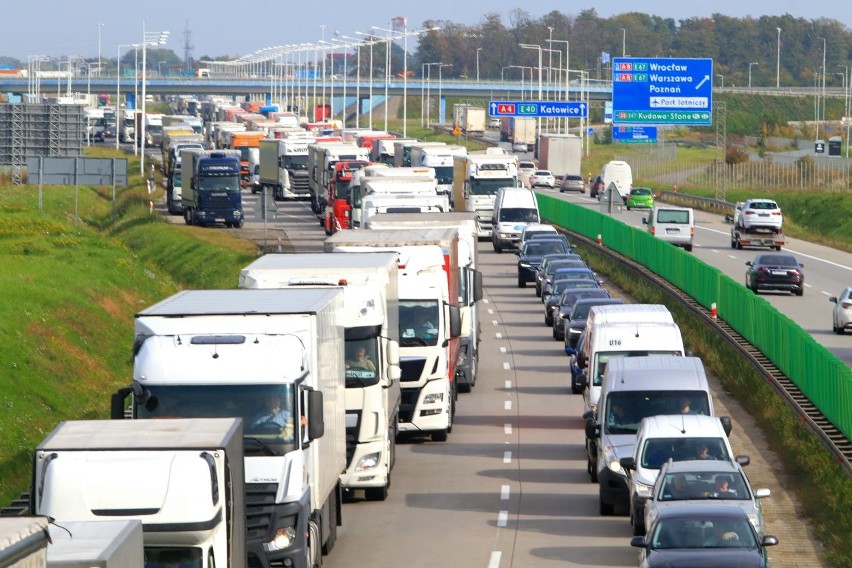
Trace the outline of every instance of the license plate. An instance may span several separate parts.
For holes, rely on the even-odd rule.
[[[667,234],[677,234],[681,231],[679,229],[675,228],[667,228],[666,231]]]
[[[772,270],[771,273],[772,275],[777,276],[787,276],[787,272],[782,270]]]
[[[761,217],[769,217],[769,214],[767,213],[759,213],[758,215]]]

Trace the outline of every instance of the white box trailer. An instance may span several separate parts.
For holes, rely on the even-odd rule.
[[[330,552],[336,540],[337,526],[342,524],[340,474],[346,469],[343,294],[339,289],[234,290],[193,290],[180,292],[138,313],[135,319],[134,384],[114,394],[112,417],[123,417],[123,397],[132,396],[132,417],[155,423],[163,416],[236,416],[245,419],[245,462],[247,499],[265,506],[248,508],[246,545],[250,565],[291,565],[298,568],[320,564],[321,554]],[[140,420],[126,422],[138,425]]]
[[[61,526],[54,524],[49,525],[50,544],[47,553],[47,568],[138,568],[146,564],[143,549],[143,524],[137,519],[120,520],[76,521],[61,522]]]
[[[14,516],[16,517],[0,517],[0,566],[19,568],[45,568],[47,564],[48,528],[48,518],[44,517]]]
[[[32,498],[34,513],[53,517],[59,522],[131,519],[152,527],[144,536],[145,553],[150,562],[165,556],[202,566],[225,563],[230,567],[244,567],[246,562],[243,466],[243,422],[238,418],[207,419],[167,419],[138,422],[111,420],[63,421],[39,444],[34,453]],[[154,407],[157,399],[148,399]]]

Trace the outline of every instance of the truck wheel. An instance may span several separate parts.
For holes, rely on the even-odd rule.
[[[684,247],[685,251],[690,252],[692,252],[693,248],[693,246],[691,245],[685,245]]]
[[[774,247],[776,251],[780,251],[782,247],[779,245],[777,245]]]
[[[743,246],[738,237],[736,241],[736,246],[737,250],[742,250]]]
[[[736,249],[736,241],[732,236],[730,244],[731,249]]]
[[[614,514],[614,507],[606,503],[603,498],[602,493],[599,492],[599,514],[602,516],[610,516]]]
[[[324,227],[325,233],[327,236],[331,236],[333,234],[332,225],[330,218],[327,214],[324,219]]]
[[[190,209],[186,208],[183,213],[184,219],[186,225],[191,225],[190,214]]]
[[[446,442],[448,439],[448,430],[440,430],[438,431],[433,431],[431,434],[431,440],[435,442]]]
[[[243,221],[240,221],[232,223],[232,227],[235,228],[242,228],[244,224],[244,222]]]
[[[372,488],[365,488],[365,497],[367,501],[385,501],[388,495],[388,486]]]
[[[526,286],[526,280],[520,277],[518,279],[518,288],[525,288]]]

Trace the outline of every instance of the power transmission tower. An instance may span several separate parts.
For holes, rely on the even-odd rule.
[[[186,71],[193,71],[192,56],[192,51],[194,47],[191,41],[192,33],[189,27],[189,22],[187,19],[184,31],[184,67]]]

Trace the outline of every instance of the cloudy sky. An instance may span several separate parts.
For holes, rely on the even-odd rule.
[[[141,39],[144,17],[148,31],[171,31],[169,46],[182,58],[186,39],[185,29],[190,29],[193,56],[243,55],[268,46],[321,40],[323,24],[327,40],[335,32],[354,37],[356,31],[371,32],[371,26],[388,28],[391,17],[407,15],[410,29],[418,29],[424,20],[445,20],[468,25],[479,23],[484,13],[497,11],[508,26],[510,12],[521,5],[534,19],[556,9],[572,16],[592,6],[602,18],[630,11],[640,11],[677,20],[720,13],[734,17],[790,14],[807,19],[834,18],[852,29],[852,9],[848,0],[822,0],[818,2],[799,0],[716,0],[709,2],[646,0],[638,4],[615,0],[597,0],[593,2],[558,2],[551,0],[524,2],[517,0],[431,0],[424,2],[410,2],[367,0],[315,0],[311,1],[275,0],[206,0],[190,2],[183,0],[145,0],[141,2],[78,0],[10,0],[3,3],[3,15],[0,19],[0,54],[26,60],[28,55],[69,56],[97,57],[99,35],[102,56],[115,58],[119,44],[138,43]]]

